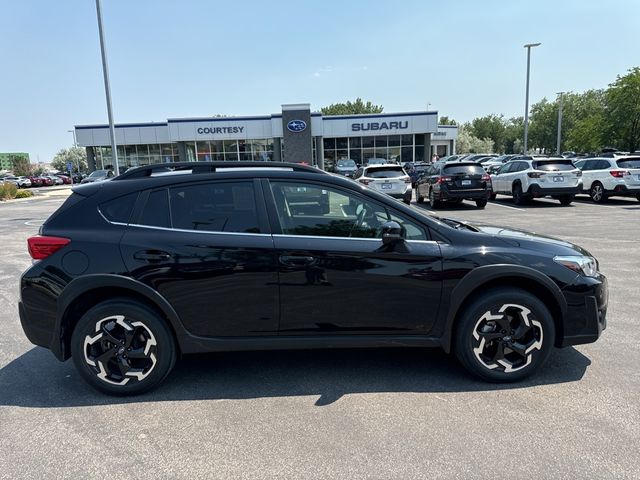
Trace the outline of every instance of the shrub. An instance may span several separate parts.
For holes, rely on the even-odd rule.
[[[15,198],[28,198],[33,196],[33,194],[31,191],[27,190],[18,190],[15,195]]]
[[[11,183],[5,182],[0,185],[0,200],[6,200],[10,199],[15,198],[18,189],[15,185]]]

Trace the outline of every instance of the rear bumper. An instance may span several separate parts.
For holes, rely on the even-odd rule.
[[[579,190],[578,186],[572,187],[543,188],[536,184],[530,186],[527,192],[530,195],[536,197],[550,196],[573,195],[577,194]]]
[[[403,193],[388,193],[388,195],[392,197],[397,199],[401,199],[407,201],[411,201],[412,197],[412,189],[410,188]],[[382,191],[381,191],[381,193],[387,193]]]
[[[452,191],[447,189],[442,189],[442,187],[438,193],[434,189],[434,194],[438,200],[459,199],[470,199],[474,200],[483,199],[488,199],[492,193],[492,189],[480,189],[460,190],[456,190]]]
[[[601,275],[597,278],[590,278],[580,277],[574,283],[563,290],[568,306],[563,327],[563,333],[560,343],[561,347],[595,342],[606,328],[607,324],[606,318],[608,299],[608,286],[606,277]]]

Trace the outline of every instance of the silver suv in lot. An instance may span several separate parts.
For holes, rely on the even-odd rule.
[[[640,202],[640,155],[614,158],[590,158],[578,161],[575,165],[582,171],[581,191],[588,194],[595,203],[601,203],[613,196],[635,196]]]
[[[492,199],[498,194],[513,196],[513,202],[517,205],[522,205],[530,199],[549,196],[560,201],[563,206],[571,204],[575,195],[578,191],[579,181],[582,173],[569,159],[557,158],[543,158],[541,159],[518,159],[507,163],[491,176],[493,191]]]

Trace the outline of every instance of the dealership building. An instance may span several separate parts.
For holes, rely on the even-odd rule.
[[[165,122],[116,124],[115,129],[119,166],[132,167],[154,163],[185,161],[234,161],[245,160],[303,162],[330,170],[338,159],[352,159],[360,164],[371,158],[381,158],[402,163],[427,160],[435,153],[441,156],[455,153],[457,126],[438,126],[438,111],[431,111],[329,116],[311,111],[309,104],[284,104],[280,113],[262,116],[228,117],[174,118]],[[86,148],[90,171],[113,166],[108,125],[79,125],[75,127],[77,144]]]

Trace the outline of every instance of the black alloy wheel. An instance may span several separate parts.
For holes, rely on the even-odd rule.
[[[513,199],[513,203],[516,205],[523,205],[525,202],[525,200],[521,185],[517,184],[513,186],[512,195]]]
[[[543,302],[526,291],[514,288],[500,288],[485,292],[463,311],[458,320],[455,341],[455,353],[463,365],[472,373],[488,381],[501,382],[517,381],[531,374],[543,364],[550,352],[555,340],[555,328],[551,315]]]
[[[564,206],[569,206],[573,201],[574,197],[571,195],[561,195],[563,196],[559,196],[558,199],[561,205]]]
[[[131,395],[143,393],[157,386],[170,372],[176,360],[176,349],[174,340],[164,319],[145,305],[129,299],[117,299],[101,303],[92,308],[80,319],[73,332],[71,341],[72,357],[76,367],[85,381],[98,390],[111,395]]]
[[[435,194],[433,190],[434,189],[430,189],[429,197],[430,203],[430,205],[432,209],[436,209],[440,208],[441,204],[440,200],[435,199]]]

